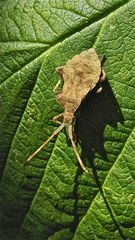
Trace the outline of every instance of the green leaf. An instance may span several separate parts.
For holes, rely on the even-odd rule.
[[[0,191],[0,236],[2,240],[16,239],[21,240],[29,239],[38,240],[47,239],[51,240],[76,239],[135,239],[135,127],[135,120],[134,113],[135,109],[134,66],[134,53],[135,48],[134,39],[135,35],[134,28],[135,0],[99,1],[65,1],[57,0],[43,1],[39,0],[25,1],[4,0],[0,2],[0,113],[0,172],[1,176]],[[47,145],[45,149],[38,154],[29,165],[24,166],[24,161],[50,136],[57,126],[52,120],[54,116],[63,111],[55,99],[53,89],[59,79],[55,71],[56,67],[63,65],[66,61],[82,51],[91,47],[95,48],[99,56],[105,55],[106,59],[103,66],[107,74],[107,81],[103,83],[103,90],[101,94],[90,93],[81,107],[76,121],[75,130],[81,143],[82,157],[85,164],[95,176],[95,181],[82,172],[64,130]]]

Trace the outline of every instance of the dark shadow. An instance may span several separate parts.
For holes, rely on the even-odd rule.
[[[81,168],[78,168],[74,179],[74,186],[73,191],[74,207],[73,214],[74,218],[71,225],[70,226],[70,230],[73,234],[75,232],[80,220],[80,217],[78,213],[78,202],[79,198],[78,191],[78,183],[79,185],[78,180],[79,176],[83,173],[82,172]]]
[[[102,82],[103,91],[96,95],[96,91],[98,87],[91,92],[87,95],[84,101],[78,109],[76,113],[75,128],[74,126],[76,141],[80,143],[82,150],[82,159],[84,163],[87,158],[87,164],[85,163],[86,167],[88,163],[92,168],[93,173],[95,181],[103,198],[107,208],[112,218],[112,220],[122,239],[126,239],[124,235],[112,212],[111,207],[103,193],[102,188],[102,184],[98,178],[97,169],[93,159],[94,159],[95,152],[99,153],[103,160],[106,165],[108,161],[107,154],[104,147],[104,130],[107,124],[115,128],[118,122],[124,123],[124,119],[121,111],[110,86],[109,85],[108,81]],[[77,201],[75,205],[75,208],[77,208]],[[78,222],[78,215],[76,220]],[[77,191],[77,188],[74,190]]]
[[[110,86],[109,85],[108,81],[106,81],[102,83],[103,91],[100,93],[96,94],[96,91],[98,87],[93,90],[95,91],[90,92],[86,97],[84,101],[78,109],[76,113],[75,130],[75,134],[77,139],[80,143],[82,148],[82,152],[83,158],[87,158],[87,159],[90,164],[94,169],[93,169],[96,175],[96,171],[93,160],[95,152],[100,153],[99,154],[105,162],[108,161],[107,156],[107,154],[104,147],[104,130],[106,126],[107,125],[111,125],[112,127],[116,127],[118,122],[119,122],[123,123],[124,121],[121,111],[117,102]]]

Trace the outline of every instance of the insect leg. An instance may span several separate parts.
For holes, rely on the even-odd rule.
[[[61,92],[59,91],[58,88],[62,81],[62,79],[59,79],[59,80],[55,86],[53,90],[54,93],[57,94]]]
[[[101,75],[99,81],[100,82],[104,82],[102,81],[106,80],[106,76],[107,78],[106,73],[102,68],[102,70]]]
[[[98,90],[97,88],[96,94],[97,93],[101,93],[103,88],[102,87],[100,83]]]
[[[63,118],[63,113],[61,113],[57,115],[53,118],[53,121],[61,125],[62,123],[59,121],[57,120],[60,119],[62,116]]]
[[[25,161],[25,164],[32,160],[47,144],[62,130],[64,128],[65,124],[63,122],[53,133],[39,148]]]
[[[72,144],[72,146],[77,158],[82,169],[84,171],[89,174],[88,170],[87,169],[83,163],[80,157],[76,147],[75,143],[73,139],[73,131],[71,123],[68,127],[68,134]]]

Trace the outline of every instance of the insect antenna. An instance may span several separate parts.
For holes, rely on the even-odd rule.
[[[53,133],[39,148],[31,155],[30,156],[25,162],[26,165],[28,162],[29,162],[42,150],[54,137],[64,128],[65,124],[66,123],[62,123]]]
[[[92,173],[89,172],[81,159],[79,154],[75,143],[73,139],[73,127],[71,123],[68,127],[68,134],[71,141],[72,146],[77,158],[80,165],[83,171],[85,171],[90,177],[94,177]]]

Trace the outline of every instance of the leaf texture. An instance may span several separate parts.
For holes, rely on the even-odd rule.
[[[39,0],[25,1],[4,0],[0,2],[0,95],[0,173],[1,177],[0,190],[0,236],[2,240],[16,239],[20,240],[31,239],[35,240],[78,239],[135,239],[135,117],[134,58],[135,46],[134,42],[135,36],[134,26],[135,8],[135,0],[127,1],[122,0],[112,1],[93,1],[60,1],[43,1]],[[57,138],[53,139],[44,150],[37,155],[29,165],[24,166],[24,160],[48,138],[57,126],[52,122],[52,118],[61,112],[61,108],[56,101],[52,91],[58,80],[58,76],[55,71],[56,67],[63,65],[66,61],[82,51],[94,47],[99,56],[105,56],[104,68],[107,74],[107,81],[103,83],[103,92],[97,95],[93,92],[89,94],[80,109],[75,126],[75,130],[80,141],[84,162],[94,174],[96,180],[90,178],[82,172],[66,135],[66,131],[62,131]]]

